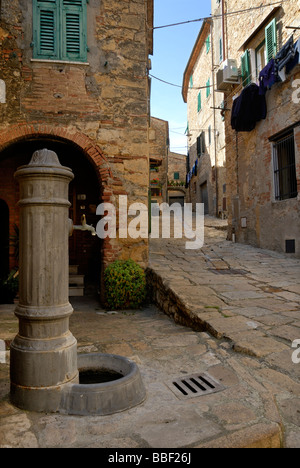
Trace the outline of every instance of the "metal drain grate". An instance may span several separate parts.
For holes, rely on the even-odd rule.
[[[225,388],[222,384],[205,372],[201,374],[195,374],[183,377],[179,379],[174,380],[170,383],[167,384],[168,386],[179,399],[185,399],[197,397],[206,395],[218,392],[224,390]]]

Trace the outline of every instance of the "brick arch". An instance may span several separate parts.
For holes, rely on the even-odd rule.
[[[112,174],[108,162],[100,148],[88,137],[75,129],[41,124],[37,125],[14,125],[9,127],[0,134],[0,153],[9,146],[22,140],[34,137],[39,138],[56,138],[59,140],[63,140],[79,147],[84,153],[87,158],[92,164],[97,174],[100,184],[104,186],[104,187],[109,185],[109,180],[112,176]]]
[[[126,193],[119,178],[113,176],[109,163],[99,146],[87,136],[74,128],[44,124],[19,124],[10,126],[1,132],[0,137],[0,153],[10,146],[23,140],[32,138],[55,139],[74,145],[79,148],[91,163],[94,168],[98,178],[101,189],[101,195],[102,201],[114,204],[115,196],[120,193]],[[104,239],[102,248],[103,262],[102,268],[118,258],[121,250],[110,238]]]

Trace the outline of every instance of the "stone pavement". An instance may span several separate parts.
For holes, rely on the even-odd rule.
[[[77,339],[79,353],[99,352],[118,354],[131,358],[138,364],[147,392],[147,399],[140,406],[118,414],[102,417],[83,417],[30,413],[14,408],[9,401],[9,351],[1,348],[5,342],[6,349],[17,332],[17,321],[13,313],[14,306],[0,306],[0,401],[0,447],[88,447],[136,449],[140,448],[245,447],[300,447],[300,364],[292,363],[292,342],[300,337],[300,288],[299,283],[300,261],[278,254],[228,242],[221,222],[206,218],[206,243],[200,251],[185,251],[183,240],[152,240],[149,278],[155,288],[155,299],[167,314],[150,304],[142,310],[123,313],[107,313],[94,301],[83,298],[71,300],[75,310],[70,322],[70,329]],[[172,381],[205,372],[225,386],[220,392],[187,398],[176,392]]]

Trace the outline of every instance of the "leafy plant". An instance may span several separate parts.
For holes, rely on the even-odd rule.
[[[12,270],[8,276],[7,278],[0,280],[0,303],[3,304],[9,304],[14,303],[14,300],[18,292],[19,286],[19,276],[18,278],[19,273],[18,270]]]
[[[146,278],[144,270],[136,263],[132,260],[125,261],[116,261],[107,267],[104,273],[104,278],[106,295],[106,299],[109,307],[113,309],[137,309],[142,305],[146,298]]]

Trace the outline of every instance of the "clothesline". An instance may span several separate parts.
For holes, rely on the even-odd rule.
[[[251,80],[252,84],[253,83],[259,84],[259,73],[262,71],[257,67],[252,71],[251,72],[246,79],[239,84],[237,88],[236,88],[228,95],[226,97],[225,101],[229,100],[234,96],[238,94],[244,89],[246,80]],[[294,44],[295,44],[300,40],[300,36],[296,38],[298,39],[294,39]],[[287,42],[288,42],[293,35],[291,35],[288,40]]]
[[[289,74],[297,64],[300,64],[300,39],[294,43],[293,34],[276,55],[275,58],[272,58],[259,74],[259,84],[251,83],[243,88],[242,92],[233,102],[231,118],[231,127],[238,132],[251,132],[255,127],[258,122],[266,118],[267,114],[267,107],[265,95],[272,86],[277,83],[286,81],[286,74]]]

